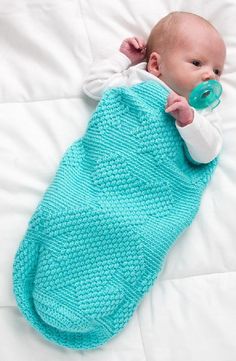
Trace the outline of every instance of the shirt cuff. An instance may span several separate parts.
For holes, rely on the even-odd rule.
[[[111,57],[109,61],[110,61],[119,65],[121,69],[122,70],[126,70],[130,65],[131,67],[132,63],[131,61],[126,55],[119,51],[116,51]]]
[[[194,112],[194,117],[192,123],[189,124],[183,127],[182,127],[177,124],[177,120],[175,123],[177,129],[181,136],[184,140],[190,140],[196,137],[196,134],[200,134],[198,133],[201,132],[201,128],[202,121],[204,121],[203,117],[193,108],[192,108]]]

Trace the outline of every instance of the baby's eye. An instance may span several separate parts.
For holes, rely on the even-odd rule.
[[[194,66],[199,67],[201,66],[201,62],[197,60],[193,60],[192,63]]]
[[[221,71],[218,69],[214,69],[214,73],[218,76],[222,75],[221,74]]]

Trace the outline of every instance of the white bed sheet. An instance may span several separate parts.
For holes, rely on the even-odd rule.
[[[0,214],[0,359],[4,361],[20,360],[29,361],[48,360],[139,361],[235,361],[236,357],[236,235],[235,209],[236,205],[236,166],[235,162],[236,146],[236,61],[236,0],[197,1],[199,2],[163,0],[117,0],[112,2],[108,0],[0,0]],[[29,219],[52,178],[63,153],[73,141],[84,134],[90,114],[97,104],[85,97],[81,90],[81,84],[91,62],[112,53],[125,37],[133,35],[147,36],[150,29],[160,18],[173,10],[190,11],[206,17],[217,27],[224,37],[228,50],[228,55],[222,82],[224,89],[223,101],[220,110],[223,120],[224,146],[218,167],[210,184],[204,194],[199,212],[191,227],[180,237],[170,252],[158,280],[143,301],[126,328],[110,342],[96,350],[85,352],[64,349],[46,341],[28,324],[17,309],[12,289],[12,265],[15,253],[27,227]]]

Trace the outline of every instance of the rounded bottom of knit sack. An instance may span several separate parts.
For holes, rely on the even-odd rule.
[[[87,208],[58,213],[36,215],[32,221],[25,237],[16,255],[14,266],[14,290],[19,307],[29,322],[49,340],[66,347],[78,349],[92,349],[104,343],[114,336],[124,328],[145,293],[153,283],[161,267],[163,255],[159,257],[150,251],[150,246],[142,233],[135,231],[134,225],[130,223],[128,216],[119,216],[111,211],[94,210]]]

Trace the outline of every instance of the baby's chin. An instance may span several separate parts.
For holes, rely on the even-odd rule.
[[[186,93],[186,91],[182,91],[180,90],[176,91],[174,90],[178,95],[183,97],[186,98],[187,102],[189,99],[189,98],[191,91],[187,91]]]
[[[184,97],[188,101],[190,94],[193,89],[193,88],[190,89],[189,87],[188,89],[175,86],[171,86],[173,87],[170,87],[174,92],[180,96]]]

